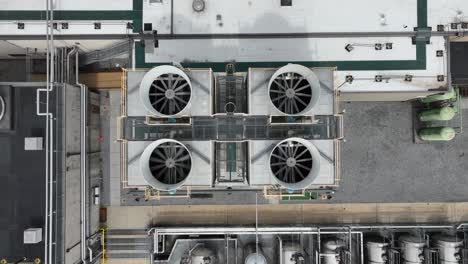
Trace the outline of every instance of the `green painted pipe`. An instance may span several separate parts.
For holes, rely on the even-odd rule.
[[[455,109],[447,106],[448,107],[441,107],[443,108],[425,110],[419,113],[419,119],[421,122],[436,121],[446,121],[450,120],[454,118],[456,114]]]
[[[456,89],[452,89],[450,92],[439,94],[430,95],[419,100],[423,103],[429,103],[438,101],[449,100],[455,99],[457,96]]]
[[[423,128],[417,133],[421,140],[430,141],[448,141],[452,140],[455,136],[456,134],[455,130],[451,127],[431,127],[427,128]]]

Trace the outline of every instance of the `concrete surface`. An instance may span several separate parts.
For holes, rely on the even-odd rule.
[[[320,204],[258,205],[258,220],[259,226],[266,225],[289,225],[312,224],[330,225],[335,224],[351,224],[416,223],[456,223],[468,220],[468,203],[423,203],[407,204],[403,203],[381,204],[372,203],[360,204]],[[183,226],[192,225],[196,226],[235,225],[254,225],[256,218],[256,207],[252,205],[226,206],[220,205],[204,205],[196,206],[186,205],[184,206],[139,206],[109,207],[107,212],[108,216],[107,228],[112,229],[143,229],[152,226]]]
[[[407,102],[380,103],[364,102],[342,103],[342,108],[347,110],[344,121],[346,142],[342,144],[341,152],[342,182],[332,202],[443,202],[468,201],[468,179],[467,175],[468,167],[468,136],[466,132],[457,136],[453,141],[425,144],[414,144],[413,140],[411,103]],[[465,110],[464,121],[464,130],[466,131],[468,118]]]

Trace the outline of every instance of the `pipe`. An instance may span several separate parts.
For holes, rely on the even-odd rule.
[[[72,50],[71,51],[67,53],[67,57],[66,80],[67,83],[70,83],[70,57],[75,54],[75,53],[79,51],[78,50],[77,46],[74,46]]]
[[[53,170],[53,154],[54,146],[53,142],[54,136],[53,119],[51,115],[50,122],[50,129],[49,152],[49,167],[50,165],[49,174],[49,231],[49,242],[48,263],[51,264],[53,263],[52,259],[52,255],[53,235],[53,198],[54,194],[53,185],[53,179],[54,175]],[[51,54],[50,75],[50,91],[54,91],[55,75],[54,73],[55,69],[55,57],[54,36],[53,27],[54,15],[53,0],[51,0],[49,5],[50,9],[50,21],[49,25],[50,31],[50,50]],[[47,109],[49,106],[49,97],[50,92],[47,92]],[[49,109],[46,110],[49,112]]]
[[[75,59],[76,67],[75,71],[76,83],[80,87],[81,97],[80,103],[81,111],[80,132],[81,148],[80,160],[81,166],[80,174],[81,182],[80,180],[81,188],[81,204],[80,202],[81,216],[80,224],[81,232],[81,259],[83,263],[87,263],[86,254],[87,241],[86,236],[86,183],[87,185],[86,176],[86,155],[87,157],[86,148],[86,108],[86,85],[79,83],[79,52],[75,52]]]
[[[47,45],[46,66],[46,89],[40,88],[36,90],[36,114],[39,116],[46,116],[46,137],[45,141],[46,149],[46,167],[45,172],[46,176],[45,185],[45,231],[44,240],[45,244],[44,251],[44,255],[45,263],[52,263],[52,243],[53,211],[53,146],[53,114],[49,112],[50,94],[54,88],[53,81],[54,83],[54,60],[55,53],[53,39],[53,32],[49,26],[52,24],[53,18],[53,13],[52,0],[46,0],[46,41]],[[40,92],[46,92],[46,112],[40,112]]]

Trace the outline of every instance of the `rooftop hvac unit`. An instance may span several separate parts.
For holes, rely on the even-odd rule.
[[[181,143],[175,140],[169,139],[162,139],[154,142],[147,146],[140,158],[140,164],[141,172],[146,182],[155,189],[163,191],[171,191],[180,187],[188,178],[192,169],[192,158],[188,149]]]
[[[187,74],[180,69],[173,66],[165,65],[156,67],[145,74],[140,84],[140,98],[145,108],[151,113],[158,116],[170,117],[175,116],[182,115],[186,112],[190,105],[192,96],[192,84]]]
[[[281,114],[290,115],[303,115],[308,113],[317,103],[320,97],[320,91],[321,89],[319,80],[313,71],[306,67],[296,64],[288,64],[275,72],[271,78],[269,84],[269,95],[271,102],[274,106]]]
[[[303,189],[308,187],[317,177],[320,170],[320,154],[316,147],[309,141],[299,138],[289,138],[278,143],[271,152],[269,163],[271,172],[277,182],[286,188],[293,190]]]
[[[440,264],[453,264],[460,263],[461,257],[460,252],[461,254],[461,248],[463,245],[463,240],[458,237],[445,236],[441,235],[439,236],[435,236],[434,239],[436,248],[438,248],[439,252]]]
[[[414,264],[423,263],[424,259],[424,249],[426,244],[424,239],[419,237],[413,236],[402,236],[399,238],[399,242],[402,253],[402,256],[404,260],[404,263],[409,264]]]

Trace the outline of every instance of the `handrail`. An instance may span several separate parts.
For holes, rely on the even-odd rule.
[[[101,259],[101,264],[105,264],[106,262],[106,257],[105,240],[105,235],[106,229],[104,228],[100,228],[101,232],[102,232],[101,241],[102,254]]]

